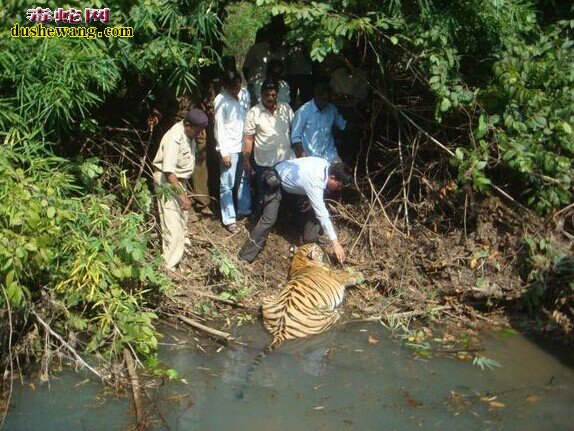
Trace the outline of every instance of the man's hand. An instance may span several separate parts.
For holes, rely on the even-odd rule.
[[[222,162],[224,166],[230,168],[232,164],[232,160],[231,155],[226,155],[228,156],[222,156]]]
[[[251,174],[252,166],[251,168],[250,158],[250,154],[243,153],[243,160],[242,162],[244,171],[248,173],[246,174]]]
[[[295,152],[298,158],[307,157],[307,155],[305,151],[303,149],[302,143],[300,142],[298,142],[293,145],[293,147]]]
[[[182,192],[180,196],[179,195],[182,204],[182,208],[184,211],[188,211],[191,207],[191,201],[187,195],[186,192]]]
[[[254,147],[254,135],[244,134],[244,141],[242,151],[242,163],[244,171],[250,176],[252,169],[250,162],[250,158]]]
[[[187,195],[187,191],[183,184],[179,180],[175,173],[171,172],[165,172],[166,178],[168,183],[174,188],[174,192],[179,196],[181,203],[181,207],[185,212],[191,208],[191,201]]]
[[[154,127],[158,124],[163,116],[158,110],[154,108],[151,113],[147,120],[147,123],[150,131],[152,131]]]
[[[334,253],[337,258],[337,259],[341,264],[344,262],[345,258],[345,253],[343,249],[338,240],[334,239],[332,242]]]

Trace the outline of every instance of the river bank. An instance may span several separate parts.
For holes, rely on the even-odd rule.
[[[571,321],[561,310],[568,309],[571,298],[553,298],[533,297],[532,286],[542,280],[528,277],[529,271],[541,269],[532,267],[532,253],[527,242],[540,238],[554,238],[556,245],[568,250],[557,234],[556,227],[528,212],[518,213],[516,209],[495,198],[485,199],[460,221],[461,211],[446,211],[439,213],[435,207],[420,208],[417,221],[406,228],[388,218],[384,209],[373,210],[374,205],[361,204],[360,196],[351,194],[346,204],[332,205],[341,241],[347,252],[347,265],[365,274],[365,282],[360,287],[349,289],[343,307],[343,323],[352,320],[379,320],[392,329],[440,326],[447,332],[461,333],[496,326],[519,326],[569,339]],[[182,315],[199,322],[217,319],[226,323],[213,329],[224,331],[231,325],[259,319],[258,308],[264,298],[276,294],[285,283],[290,259],[289,249],[292,244],[300,244],[300,234],[292,229],[288,218],[270,234],[267,244],[256,261],[250,264],[237,260],[237,252],[247,237],[250,226],[245,219],[238,234],[231,234],[222,227],[217,216],[200,217],[189,224],[190,239],[193,245],[182,261],[181,269],[173,277],[176,290],[160,304],[159,309],[172,316]]]

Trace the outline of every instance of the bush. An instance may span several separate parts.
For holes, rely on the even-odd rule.
[[[31,140],[5,141],[0,157],[0,194],[3,204],[0,209],[0,282],[13,310],[25,311],[35,307],[66,339],[69,334],[81,333],[87,350],[112,355],[120,353],[122,347],[129,343],[135,351],[145,355],[154,354],[157,344],[157,333],[154,326],[155,314],[146,307],[147,300],[154,291],[168,288],[168,281],[161,275],[159,259],[150,259],[147,250],[149,238],[143,216],[134,212],[123,216],[116,196],[105,193],[101,187],[86,189],[76,174],[81,172],[95,179],[101,172],[93,160],[79,166],[74,163],[51,154],[44,144]],[[0,296],[0,307],[6,308],[5,298]]]
[[[494,134],[504,160],[519,176],[525,184],[525,193],[530,204],[541,213],[546,213],[557,207],[571,203],[574,197],[572,180],[574,176],[574,72],[572,66],[574,62],[573,35],[574,21],[563,21],[551,27],[537,37],[534,42],[518,38],[509,39],[508,47],[494,67],[497,81],[488,92],[491,99],[485,101],[490,105],[496,104],[499,108],[496,113],[501,115]],[[494,94],[497,100],[491,100]]]

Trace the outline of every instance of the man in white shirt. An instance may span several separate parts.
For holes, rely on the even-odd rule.
[[[174,270],[183,256],[188,216],[191,203],[187,193],[187,181],[192,175],[195,164],[196,138],[200,132],[207,127],[208,119],[204,111],[192,107],[187,114],[185,119],[177,123],[168,130],[161,140],[160,145],[152,164],[154,168],[154,183],[158,196],[158,206],[162,231],[162,240],[163,256],[168,270]]]
[[[290,128],[294,113],[289,105],[277,101],[278,87],[277,82],[267,80],[262,83],[262,100],[249,111],[246,118],[244,127],[243,164],[244,170],[250,173],[252,168],[250,158],[253,152],[255,164],[254,168],[255,174],[257,198],[255,212],[259,213],[261,209],[263,192],[262,176],[267,169],[282,161],[295,158],[295,151],[291,148],[290,137]]]
[[[246,88],[242,87],[242,81],[240,75],[233,70],[224,75],[224,90],[214,99],[215,123],[214,133],[217,144],[216,148],[220,153],[220,202],[222,221],[227,230],[232,233],[236,233],[239,229],[236,223],[236,213],[233,200],[233,191],[237,178],[239,182],[237,193],[237,216],[247,216],[251,214],[251,194],[249,178],[249,174],[243,169],[242,148],[243,131],[246,115],[250,107],[250,97]]]
[[[324,201],[324,192],[338,192],[351,181],[343,163],[330,164],[325,159],[318,157],[305,157],[296,159],[283,161],[267,172],[265,176],[265,204],[262,215],[239,252],[239,258],[248,262],[253,262],[265,244],[267,236],[275,224],[283,194],[284,193],[306,197],[310,203],[314,213],[314,217],[306,221],[303,238],[305,242],[316,241],[321,227],[332,244],[334,253],[341,264],[345,258],[345,252],[339,242]]]

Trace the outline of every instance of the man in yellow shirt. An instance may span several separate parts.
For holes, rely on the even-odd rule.
[[[256,200],[255,214],[257,217],[262,209],[263,185],[263,173],[278,163],[295,157],[295,153],[291,146],[290,129],[294,113],[288,104],[277,101],[278,91],[278,82],[267,80],[262,83],[261,94],[261,101],[251,108],[247,114],[244,127],[243,150],[243,167],[246,172],[251,172],[252,167],[250,160],[253,151],[257,199]]]

